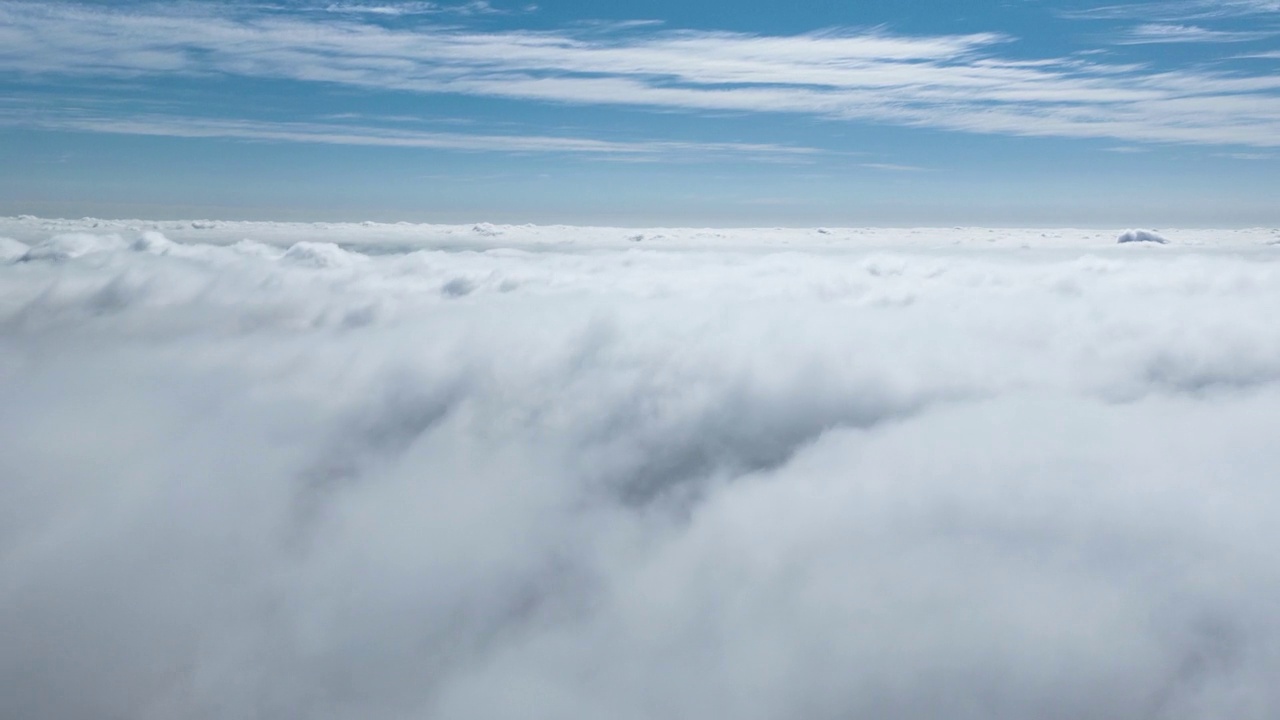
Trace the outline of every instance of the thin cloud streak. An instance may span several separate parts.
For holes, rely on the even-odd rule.
[[[1216,156],[1237,160],[1256,161],[1267,161],[1280,159],[1280,155],[1269,153],[1223,153]]]
[[[1167,72],[1067,58],[1012,60],[997,55],[1010,38],[996,34],[907,37],[871,32],[836,31],[785,36],[636,28],[620,37],[564,32],[480,32],[430,25],[402,31],[351,20],[325,21],[237,13],[227,10],[121,12],[79,6],[0,2],[0,70],[31,77],[70,76],[237,75],[430,94],[443,93],[581,105],[607,105],[703,112],[786,112],[827,118],[992,134],[1113,139],[1127,141],[1280,147],[1280,79],[1197,70]]]
[[[1194,25],[1162,24],[1141,24],[1118,40],[1117,44],[1209,43],[1251,42],[1273,37],[1278,33],[1271,31],[1228,31],[1214,30]]]
[[[487,152],[568,153],[626,158],[728,154],[753,156],[758,159],[783,159],[794,161],[818,153],[814,148],[770,144],[661,141],[610,141],[586,138],[528,135],[492,135],[406,130],[333,124],[292,122],[266,122],[155,115],[121,118],[87,116],[37,119],[30,115],[0,116],[0,125],[36,127],[53,130],[131,135],[192,138],[225,138],[252,141],[286,142]]]
[[[865,168],[890,171],[905,172],[924,172],[929,171],[929,168],[903,164],[874,162],[872,163],[861,163],[860,166]]]
[[[1272,0],[1158,0],[1153,2],[1136,2],[1059,12],[1059,16],[1070,19],[1095,20],[1138,19],[1170,22],[1235,17],[1245,17],[1280,12],[1280,2]]]
[[[444,5],[432,2],[407,2],[390,4],[334,3],[323,8],[325,12],[344,14],[363,14],[395,17],[415,15],[433,15],[444,14],[469,15],[488,15],[505,14],[505,12],[494,7],[483,0],[478,0],[458,5]]]

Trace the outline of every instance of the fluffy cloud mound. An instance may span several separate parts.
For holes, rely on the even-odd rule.
[[[1138,229],[1130,229],[1121,233],[1117,239],[1117,243],[1146,243],[1167,244],[1169,240],[1155,231]]]
[[[25,243],[6,237],[0,237],[0,263],[8,263],[16,261],[22,258],[30,249]]]
[[[1265,243],[1132,254],[1104,239],[1076,249],[1029,232],[990,248],[981,229],[968,247],[883,236],[854,244],[839,230],[781,247],[758,246],[729,230],[702,244],[663,228],[659,243],[545,244],[462,247],[447,242],[391,247],[312,230],[202,242],[88,228],[81,237],[24,238],[26,261],[0,265],[0,498],[0,715],[25,718],[405,718],[1267,717],[1280,703],[1280,567],[1275,564],[1280,386],[1280,264]]]
[[[125,244],[119,235],[99,235],[83,232],[56,235],[29,248],[19,259],[23,261],[56,261],[73,259],[84,255],[118,249]]]

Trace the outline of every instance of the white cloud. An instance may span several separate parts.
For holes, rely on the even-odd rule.
[[[0,263],[7,263],[15,261],[24,256],[29,250],[29,246],[16,240],[5,237],[0,237]]]
[[[1169,242],[1167,238],[1155,231],[1140,229],[1129,229],[1121,233],[1117,238],[1117,242],[1122,243],[1151,243],[1166,244]]]
[[[1214,30],[1194,25],[1164,24],[1155,23],[1139,25],[1131,30],[1116,42],[1123,44],[1201,43],[1249,42],[1277,36],[1276,31],[1234,31]]]
[[[1060,11],[1061,16],[1079,19],[1144,19],[1169,22],[1255,16],[1280,12],[1280,3],[1275,0],[1149,0],[1142,2],[1134,2],[1112,5],[1106,5],[1070,11]]]
[[[812,148],[765,144],[737,143],[653,141],[609,141],[589,138],[521,135],[488,135],[477,133],[444,132],[355,125],[294,122],[262,122],[242,120],[222,120],[160,115],[138,115],[125,118],[79,115],[45,115],[37,120],[28,112],[0,113],[0,125],[37,126],[49,129],[134,135],[176,137],[229,138],[241,140],[476,151],[544,153],[568,153],[620,158],[661,157],[671,160],[704,158],[709,155],[730,154],[766,160],[798,160],[817,152]]]
[[[35,248],[79,248],[0,267],[0,628],[0,696],[12,717],[602,718],[737,717],[1268,717],[1279,702],[1280,641],[1275,420],[1280,404],[1280,268],[1265,232],[1164,231],[1170,246],[1116,246],[1113,232],[946,230],[719,231],[610,229],[54,221],[0,218],[0,234]]]
[[[391,4],[339,3],[327,5],[324,10],[329,13],[378,15],[394,17],[413,15],[455,14],[460,15],[484,15],[501,14],[502,12],[483,0],[476,0],[472,2],[451,5],[432,2],[403,2]]]
[[[928,168],[918,166],[890,163],[874,162],[876,163],[861,163],[859,166],[874,169],[907,172],[918,172],[928,170]]]
[[[1108,138],[1126,141],[1275,146],[1280,143],[1280,81],[1271,76],[1247,76],[1190,69],[1169,71],[1064,58],[1013,60],[999,55],[1008,38],[991,34],[913,37],[846,31],[779,36],[637,28],[622,34],[511,31],[484,33],[434,25],[398,30],[357,22],[237,14],[204,5],[201,10],[126,12],[79,6],[0,2],[0,69],[25,75],[75,75],[230,74],[423,93],[452,93],[547,102],[724,112],[790,112],[833,118],[1000,134]]]

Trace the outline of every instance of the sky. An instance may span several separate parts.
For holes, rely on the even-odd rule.
[[[1245,227],[1280,224],[1280,27],[1277,0],[1158,0],[1117,4],[1099,0],[789,2],[501,0],[459,2],[213,2],[0,2],[0,213],[50,216],[655,225],[993,225]]]

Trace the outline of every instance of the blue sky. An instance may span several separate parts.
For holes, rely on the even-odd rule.
[[[797,2],[579,2],[565,0],[264,2],[0,2],[0,213],[110,217],[733,225],[1048,225],[1241,226],[1280,223],[1280,0],[1159,0],[1119,4],[1081,0]]]

